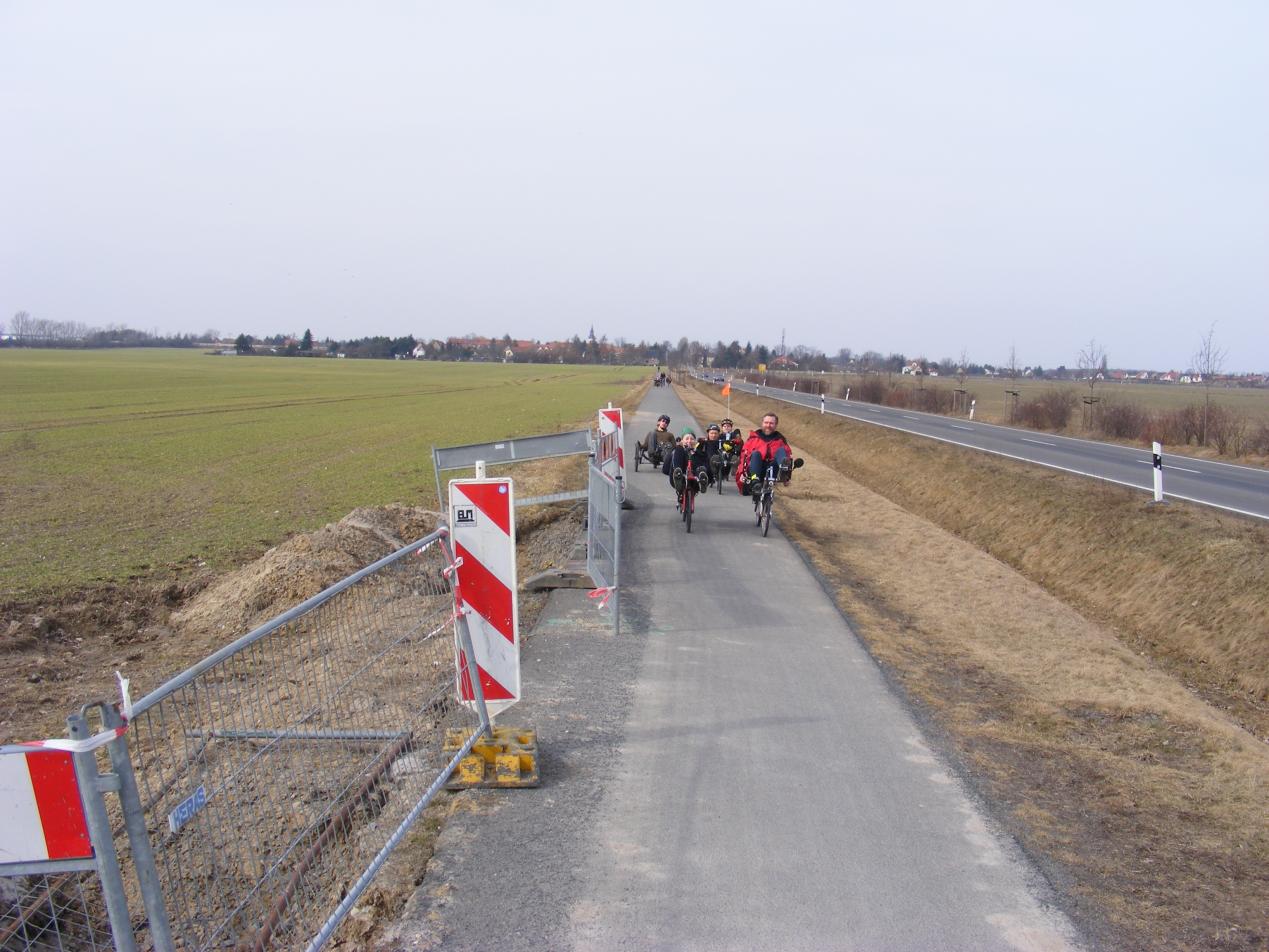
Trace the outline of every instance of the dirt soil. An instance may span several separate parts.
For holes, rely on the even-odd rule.
[[[395,505],[380,508],[360,508],[314,532],[296,535],[223,577],[213,578],[203,565],[191,564],[171,567],[168,572],[30,602],[13,602],[0,606],[0,657],[5,661],[0,678],[0,743],[64,736],[66,715],[92,699],[117,699],[116,669],[131,679],[134,700],[226,644],[364,566],[434,530],[439,514],[426,508]],[[584,506],[539,506],[517,515],[518,569],[522,578],[564,562],[582,530]],[[545,595],[520,595],[522,630],[529,631]]]
[[[1139,497],[1074,480],[1007,466],[860,424],[780,406],[781,428],[808,463],[777,501],[776,520],[817,570],[869,649],[1003,823],[1051,880],[1073,916],[1103,947],[1136,950],[1269,948],[1269,751],[1265,744],[1266,627],[1265,538],[1260,528],[1181,509],[1144,513]],[[755,398],[733,394],[730,413],[742,428],[770,407]],[[686,386],[679,393],[699,419],[719,417],[720,404]],[[1182,523],[1178,546],[1170,536],[1172,522]]]

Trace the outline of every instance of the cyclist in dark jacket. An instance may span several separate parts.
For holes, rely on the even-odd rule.
[[[686,484],[686,474],[690,461],[693,477],[697,482],[699,491],[703,492],[709,487],[709,466],[708,459],[703,449],[697,444],[695,434],[692,430],[685,430],[663,467],[663,473],[669,476],[671,484],[680,497]]]
[[[663,465],[670,450],[676,441],[674,435],[669,429],[670,417],[666,414],[660,414],[653,430],[649,432],[642,443],[643,451],[649,461],[656,465]]]
[[[721,478],[720,469],[722,461],[720,456],[721,448],[721,430],[718,424],[711,423],[706,430],[706,436],[699,444],[709,462],[709,469],[712,481]]]

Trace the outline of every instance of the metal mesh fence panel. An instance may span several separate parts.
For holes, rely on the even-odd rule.
[[[84,950],[112,950],[114,943],[95,871],[85,871],[0,877],[0,951],[9,952],[77,952]]]
[[[620,521],[621,504],[618,484],[592,463],[589,467],[587,532],[587,571],[596,586],[611,589],[609,594],[615,632],[620,632],[619,599],[619,577]]]
[[[302,948],[314,937],[355,881],[374,864],[395,830],[438,788],[449,763],[442,751],[444,730],[459,726],[469,738],[480,732],[479,715],[456,703],[452,592],[444,573],[452,560],[437,533],[355,575],[206,660],[137,704],[126,738],[176,946],[191,949],[231,947]]]

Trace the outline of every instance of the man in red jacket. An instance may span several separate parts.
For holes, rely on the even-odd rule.
[[[748,489],[761,482],[767,465],[772,462],[776,463],[782,482],[788,482],[793,468],[792,451],[784,436],[776,429],[779,416],[771,411],[763,415],[761,429],[752,431],[744,444],[741,454],[741,463],[737,471],[737,482],[742,492],[746,494]]]

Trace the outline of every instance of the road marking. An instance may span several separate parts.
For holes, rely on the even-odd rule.
[[[952,423],[951,427],[959,429],[973,432],[973,427]]]
[[[882,412],[878,409],[869,407],[867,408],[868,412],[878,413]]]
[[[1056,443],[1039,440],[1028,438],[1021,438],[1021,441],[1035,444],[1049,446],[1056,446]]]
[[[913,415],[901,414],[904,418],[917,421],[920,421],[921,418]]]
[[[1178,470],[1184,472],[1198,475],[1202,475],[1202,472],[1168,463],[1165,463],[1164,468],[1168,470]],[[1152,466],[1154,465],[1152,460],[1137,460],[1137,462]]]

